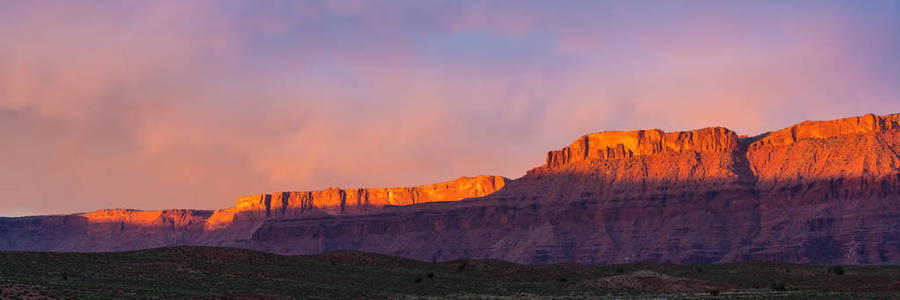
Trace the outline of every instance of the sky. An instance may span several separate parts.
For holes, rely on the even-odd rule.
[[[314,190],[332,187],[374,187],[423,185],[474,175],[499,175],[515,178],[542,164],[547,150],[558,149],[589,132],[656,128],[671,131],[721,126],[752,136],[806,120],[825,120],[871,113],[900,113],[900,1],[623,1],[364,1],[11,1],[0,3],[0,216],[73,213],[106,208],[164,209],[179,208],[212,209],[230,207],[239,196],[269,192]]]

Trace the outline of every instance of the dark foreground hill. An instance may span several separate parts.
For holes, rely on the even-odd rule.
[[[900,266],[834,266],[755,262],[705,265],[635,264],[589,266],[572,263],[528,266],[493,260],[465,260],[435,263],[361,252],[342,251],[310,256],[285,256],[243,249],[200,247],[173,247],[128,252],[98,253],[0,252],[0,298],[138,298],[299,299],[320,298],[336,299],[433,298],[526,298],[568,298],[643,297],[658,296],[670,298],[794,298],[825,297],[854,299],[865,298],[900,298]]]

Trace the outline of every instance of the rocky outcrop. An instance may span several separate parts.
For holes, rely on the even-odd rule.
[[[778,146],[789,145],[803,140],[818,139],[823,139],[860,134],[884,132],[889,132],[897,130],[900,126],[900,114],[881,116],[871,114],[858,117],[853,117],[830,121],[807,121],[784,129],[771,132],[764,134],[750,146],[754,148],[769,146]]]
[[[698,152],[727,152],[736,149],[738,145],[738,139],[735,133],[727,129],[719,127],[714,127],[692,131],[666,133],[657,129],[620,132],[622,131],[610,131],[590,134],[581,137],[569,146],[557,151],[550,151],[547,156],[546,167],[557,167],[582,161],[627,158],[664,153],[689,151]]]
[[[565,261],[593,263],[651,261],[688,262],[698,263],[742,259],[731,255],[730,251],[747,245],[746,233],[758,231],[759,215],[754,211],[759,199],[754,196],[754,183],[745,159],[737,154],[737,137],[723,130],[721,138],[731,145],[732,151],[671,150],[622,158],[581,160],[561,165],[542,166],[531,171],[525,176],[511,181],[501,190],[485,197],[450,203],[390,208],[374,214],[335,218],[331,217],[271,220],[261,225],[249,242],[249,247],[280,253],[315,253],[339,249],[354,249],[429,260],[448,260],[464,257],[491,258],[532,264]],[[686,132],[678,135],[689,136],[696,133]]]
[[[264,222],[249,241],[250,247],[281,253],[314,253],[340,249],[355,249],[429,260],[445,260],[463,257],[493,258],[525,263],[576,261],[584,263],[658,262],[703,263],[762,259],[797,262],[832,263],[882,263],[900,259],[900,208],[900,174],[897,154],[900,141],[896,115],[862,117],[822,122],[806,122],[791,128],[751,138],[738,138],[732,131],[716,128],[670,134],[655,130],[591,134],[583,137],[564,149],[548,153],[547,163],[508,183],[504,189],[480,199],[426,206],[400,207],[363,216],[273,220]],[[792,131],[790,142],[778,137]]]
[[[886,263],[900,259],[900,115],[868,115],[832,121],[804,122],[788,128],[753,137],[740,137],[728,129],[716,127],[690,131],[668,133],[658,130],[595,133],[583,136],[566,148],[548,153],[545,164],[514,180],[485,176],[413,188],[336,189],[314,192],[290,192],[242,197],[233,208],[214,211],[173,210],[164,212],[104,211],[80,215],[0,219],[0,249],[97,251],[184,244],[242,247],[289,254],[304,254],[349,249],[439,261],[463,258],[492,258],[524,263],[545,263],[567,261],[590,263],[648,262],[703,263],[762,259],[796,262],[865,264]]]
[[[900,169],[900,115],[877,116],[868,115],[831,121],[804,122],[788,128],[765,134],[750,143],[746,155],[756,178],[759,192],[760,231],[746,252],[751,258],[788,261],[876,263],[900,259]]]
[[[241,197],[232,208],[216,210],[207,222],[207,229],[219,229],[237,221],[251,221],[321,215],[321,214],[336,215],[355,214],[375,211],[386,206],[411,205],[423,203],[447,201],[457,201],[463,199],[488,195],[502,189],[509,180],[499,176],[477,176],[475,177],[461,177],[453,181],[416,187],[366,188],[345,189],[333,188],[320,191],[298,192],[286,192],[271,194],[263,194]]]
[[[274,194],[263,194],[238,198],[234,211],[242,218],[260,219],[265,218],[287,218],[301,215],[308,212],[323,212],[331,214],[345,214],[365,212],[381,208],[385,206],[408,205],[432,202],[453,201],[468,198],[485,196],[503,188],[508,179],[497,176],[479,176],[475,177],[462,177],[450,182],[414,187],[374,188],[365,188],[347,189],[331,188],[323,191],[301,192],[286,192]]]
[[[74,251],[114,251],[161,247],[177,244],[188,244],[197,240],[202,234],[205,222],[211,215],[211,211],[178,209],[155,211],[143,211],[124,209],[113,209],[80,214],[60,216],[41,216],[17,218],[0,218],[0,249],[11,250]]]
[[[354,214],[373,212],[387,206],[461,200],[465,198],[485,196],[503,188],[509,179],[497,176],[460,177],[449,182],[413,187],[345,189],[332,188],[322,191],[263,194],[238,198],[234,207],[212,211],[179,209],[144,211],[128,209],[110,209],[65,216],[40,216],[20,218],[0,218],[0,249],[15,250],[106,251],[139,249],[174,245],[191,245],[240,246],[240,241],[246,241],[262,223],[268,219]]]
[[[79,214],[78,216],[83,217],[88,224],[96,224],[121,223],[133,226],[143,226],[182,227],[191,226],[205,223],[210,215],[207,211],[181,209],[177,209],[154,211],[144,211],[129,209],[107,209],[93,212]]]

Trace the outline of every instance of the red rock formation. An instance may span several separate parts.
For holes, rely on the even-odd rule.
[[[235,207],[215,211],[207,223],[207,229],[219,229],[239,220],[247,221],[306,216],[325,213],[334,215],[369,212],[386,206],[399,205],[410,205],[422,203],[448,201],[456,201],[468,198],[485,196],[503,188],[508,179],[497,176],[478,176],[474,177],[461,177],[453,181],[416,187],[372,188],[341,189],[335,188],[320,191],[302,192],[287,192],[272,194],[264,194],[242,197],[237,200]]]
[[[745,159],[738,155],[738,138],[733,132],[718,127],[691,132],[664,133],[659,130],[627,133],[631,137],[646,137],[626,147],[633,155],[610,158],[575,156],[580,158],[573,161],[571,153],[588,153],[562,150],[554,153],[570,153],[556,161],[552,151],[547,165],[532,170],[524,177],[510,181],[504,189],[483,198],[434,205],[391,208],[374,214],[341,218],[314,218],[271,220],[261,225],[249,242],[250,247],[281,253],[313,253],[339,249],[354,249],[431,260],[445,260],[463,257],[492,258],[525,263],[544,263],[571,260],[588,263],[642,261],[706,262],[724,259],[728,249],[740,247],[746,236],[727,233],[753,231],[758,219],[753,207],[759,202],[746,194],[752,194],[753,182]],[[568,148],[593,149],[591,145],[605,145],[584,137]],[[625,145],[621,140],[614,140],[616,145]]]
[[[126,209],[109,209],[92,212],[79,214],[80,217],[84,217],[89,224],[94,223],[104,224],[107,223],[124,223],[129,225],[142,226],[156,226],[179,227],[205,223],[210,214],[201,211],[178,209],[155,211],[145,211]]]
[[[758,181],[757,186],[760,192],[760,232],[747,252],[753,258],[792,261],[874,263],[896,260],[900,255],[900,222],[897,205],[900,195],[900,115],[877,116],[869,115],[830,121],[806,122],[764,135],[750,145],[746,155]]]
[[[197,240],[202,234],[205,222],[211,214],[209,211],[180,209],[157,211],[144,211],[116,209],[98,211],[89,213],[60,216],[42,216],[15,218],[0,218],[0,249],[13,250],[70,251],[117,251],[169,246],[175,244],[189,244]]]
[[[454,182],[413,188],[364,189],[332,189],[316,192],[291,192],[243,197],[235,207],[214,212],[177,210],[163,212],[104,211],[81,215],[0,219],[0,249],[97,251],[186,244],[245,247],[281,253],[301,254],[350,249],[405,256],[425,260],[446,260],[466,257],[493,258],[525,263],[572,261],[595,263],[646,261],[692,263],[722,262],[755,259],[825,263],[880,263],[900,260],[900,154],[900,114],[885,116],[869,115],[832,121],[807,122],[758,136],[741,138],[723,127],[668,133],[657,130],[595,133],[581,137],[566,148],[548,153],[546,164],[511,182],[497,177],[462,178]]]
[[[347,189],[331,188],[323,191],[301,192],[286,192],[274,194],[263,194],[238,198],[235,208],[235,213],[241,218],[255,219],[270,218],[282,218],[298,216],[312,211],[336,214],[359,213],[381,208],[385,206],[408,205],[431,202],[450,201],[455,201],[468,198],[485,196],[503,188],[508,179],[496,176],[478,176],[476,177],[462,177],[450,182],[414,187],[376,188],[367,188]]]
[[[387,206],[461,200],[465,198],[485,196],[503,188],[508,179],[497,176],[460,177],[453,181],[416,187],[377,188],[363,189],[333,189],[309,192],[290,192],[242,197],[237,200],[235,207],[211,211],[178,209],[155,211],[143,211],[127,209],[112,209],[65,216],[42,216],[18,218],[0,218],[0,249],[18,250],[101,251],[127,250],[178,245],[190,245],[239,246],[239,241],[248,239],[264,220],[292,217],[304,217],[372,212]]]
[[[764,134],[762,138],[751,145],[751,147],[755,148],[767,146],[779,146],[788,145],[801,140],[816,139],[822,139],[860,134],[896,131],[900,125],[900,114],[889,115],[885,116],[877,116],[873,114],[869,114],[859,117],[853,117],[830,121],[808,121],[780,130]]]
[[[900,173],[897,153],[900,149],[900,128],[897,116],[869,116],[825,122],[809,122],[758,137],[740,139],[732,132],[718,128],[667,134],[657,130],[591,134],[581,138],[565,149],[549,152],[546,164],[513,181],[496,193],[479,199],[431,206],[397,208],[366,216],[353,216],[341,219],[316,218],[267,221],[254,232],[250,247],[284,253],[313,253],[339,249],[355,249],[429,260],[443,260],[464,257],[494,258],[526,263],[542,263],[572,260],[587,263],[650,261],[703,263],[756,259],[826,263],[877,263],[900,259],[900,221],[896,202],[900,197]]]
[[[692,131],[666,133],[658,129],[621,132],[613,131],[595,133],[583,136],[567,147],[557,151],[550,151],[547,156],[546,167],[556,167],[581,161],[626,158],[672,152],[683,152],[687,151],[706,152],[725,152],[732,151],[738,147],[738,137],[730,130],[719,127],[714,127]]]

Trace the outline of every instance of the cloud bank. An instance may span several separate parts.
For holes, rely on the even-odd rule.
[[[65,213],[107,208],[217,208],[229,206],[240,195],[287,190],[418,185],[443,181],[466,175],[493,174],[515,177],[542,163],[545,151],[562,147],[581,135],[594,131],[654,128],[677,130],[722,125],[744,134],[756,134],[808,119],[828,119],[861,114],[900,112],[900,21],[897,2],[798,2],[778,4],[619,2],[589,3],[426,1],[254,1],[42,2],[0,3],[0,140],[0,215]]]

